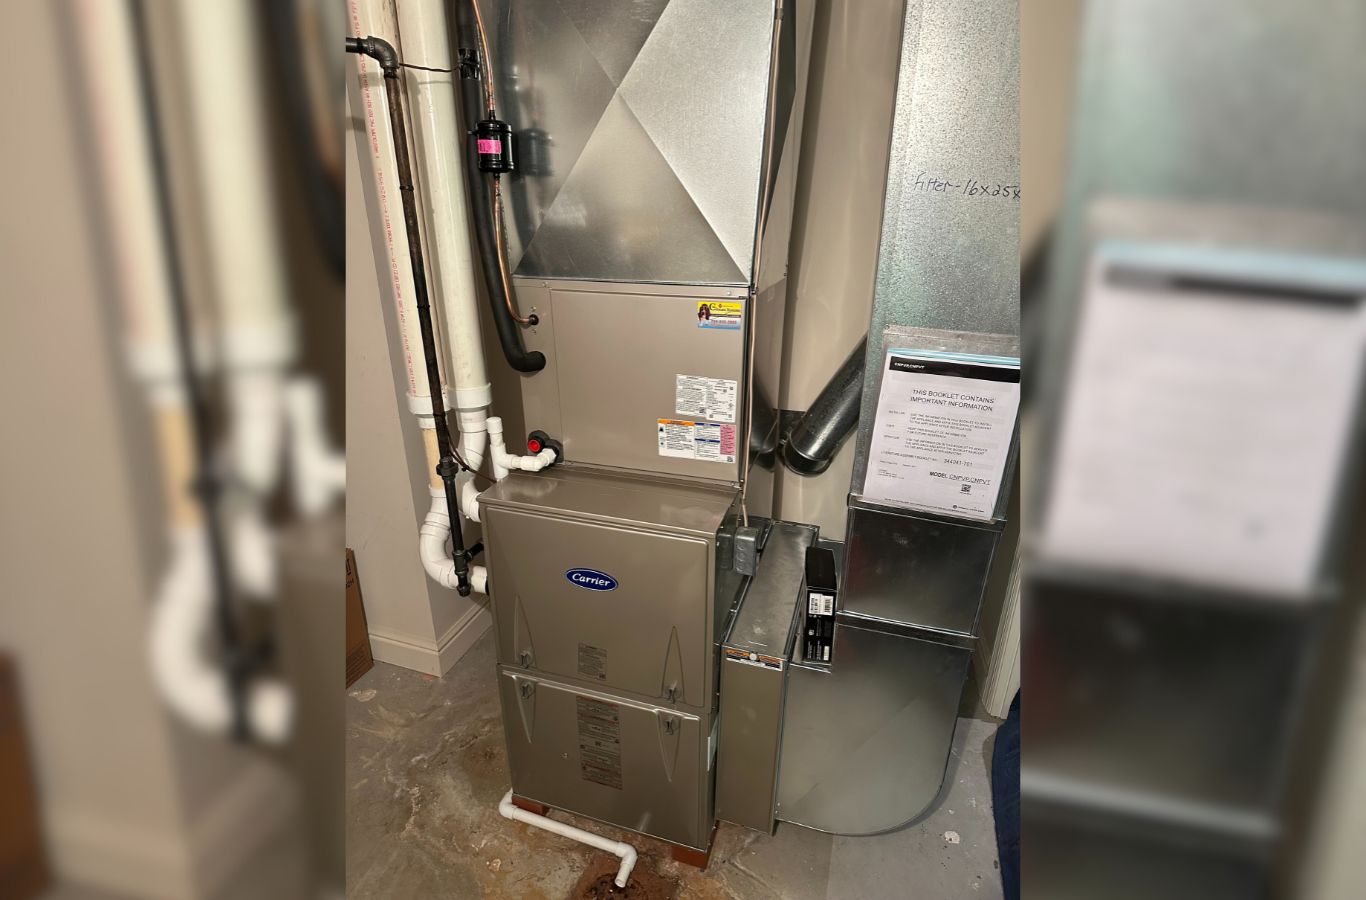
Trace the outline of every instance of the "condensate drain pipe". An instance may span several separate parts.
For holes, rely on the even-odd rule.
[[[638,857],[637,851],[629,844],[608,839],[584,830],[517,807],[512,801],[513,794],[510,789],[499,803],[499,812],[504,817],[563,836],[619,856],[621,861],[615,881],[616,887],[625,888]]]

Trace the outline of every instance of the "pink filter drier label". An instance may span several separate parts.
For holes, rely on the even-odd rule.
[[[720,454],[724,456],[733,456],[735,453],[736,441],[736,426],[724,424],[720,426]]]
[[[500,141],[496,139],[477,139],[477,149],[480,154],[502,154],[502,145]]]

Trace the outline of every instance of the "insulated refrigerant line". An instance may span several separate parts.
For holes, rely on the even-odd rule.
[[[393,46],[383,39],[374,37],[347,37],[345,51],[370,56],[381,65],[383,72],[407,236],[416,303],[435,428],[440,456],[436,471],[443,483],[450,526],[458,594],[468,596],[471,592],[470,561],[483,547],[477,543],[467,550],[464,545],[455,479],[460,467],[454,458],[452,441],[444,410],[438,408],[442,392],[437,348],[427,286],[403,110],[402,88],[399,82],[401,64]]]

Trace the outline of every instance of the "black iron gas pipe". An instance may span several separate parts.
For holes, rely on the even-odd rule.
[[[361,38],[347,37],[346,52],[365,54],[376,60],[383,68],[400,191],[402,200],[425,364],[440,457],[436,470],[443,483],[451,531],[458,594],[465,596],[470,595],[469,564],[479,545],[468,552],[464,546],[455,482],[459,467],[456,461],[443,402],[437,349],[428,294],[402,103],[402,88],[399,77],[400,62],[393,46],[383,39],[373,37]]]

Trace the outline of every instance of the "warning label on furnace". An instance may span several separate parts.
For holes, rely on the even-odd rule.
[[[660,456],[730,463],[736,462],[736,426],[732,424],[717,424],[685,420],[659,419],[657,424],[658,451]]]
[[[682,416],[692,416],[730,423],[735,422],[737,389],[737,381],[731,380],[679,374],[676,378],[676,414]]]
[[[607,651],[601,648],[581,643],[578,644],[577,667],[578,673],[583,676],[599,680],[606,680],[606,667]]]
[[[727,659],[740,663],[778,670],[782,670],[785,661],[780,657],[762,654],[737,648],[726,647],[725,652]]]
[[[585,780],[617,789],[622,789],[622,770],[620,740],[620,710],[617,705],[577,696],[577,728],[579,744],[581,776]]]

